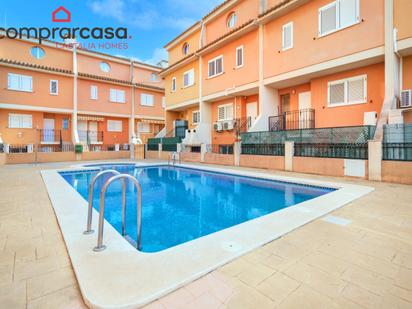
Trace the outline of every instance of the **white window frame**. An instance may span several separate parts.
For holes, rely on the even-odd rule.
[[[319,7],[318,16],[318,35],[319,37],[323,37],[341,30],[352,26],[357,24],[361,22],[360,13],[360,0],[356,0],[356,21],[350,24],[341,27],[340,4],[342,0],[336,0],[332,2],[320,8]],[[336,5],[336,29],[328,31],[329,32],[322,33],[322,12],[327,9],[335,5]]]
[[[7,89],[9,90],[25,92],[33,92],[33,80],[32,76],[17,74],[12,73],[8,73],[8,84]],[[30,89],[23,89],[23,78],[28,78],[30,81]],[[17,87],[11,87],[10,82],[10,78],[13,77],[18,78],[18,83]]]
[[[176,77],[172,77],[171,82],[171,91],[172,93],[176,92],[177,86],[177,79]]]
[[[90,99],[93,100],[98,100],[98,86],[94,85],[91,85],[90,88]]]
[[[123,132],[123,121],[121,120],[107,120],[107,132]],[[119,125],[120,123],[120,127]]]
[[[366,74],[364,75],[355,76],[353,77],[339,80],[328,82],[328,87],[327,99],[328,107],[331,108],[335,107],[353,105],[362,104],[366,104],[367,102],[367,76]],[[364,98],[360,100],[353,101],[349,101],[349,94],[348,90],[349,90],[348,86],[349,82],[356,80],[360,80],[363,79],[364,83],[364,95],[363,93]],[[330,103],[330,91],[331,87],[329,87],[337,84],[344,84],[344,102],[338,103]]]
[[[141,93],[140,98],[140,105],[143,106],[153,107],[155,104],[155,99],[154,95],[145,93]],[[152,99],[152,103],[150,104],[147,103],[147,98],[148,98],[151,97]]]
[[[126,92],[123,90],[118,89],[110,88],[109,93],[109,101],[113,103],[119,103],[123,104],[126,103]],[[112,98],[112,92],[114,92],[114,94],[115,98]]]
[[[219,122],[222,121],[229,121],[234,119],[234,104],[232,103],[227,103],[229,104],[224,104],[217,106],[217,118]],[[225,117],[222,119],[219,118],[219,109],[221,108],[225,108]],[[227,117],[227,108],[231,106],[232,108],[232,117],[230,118]]]
[[[153,72],[151,74],[151,81],[154,82],[158,82],[159,78],[158,80],[158,74]]]
[[[183,73],[183,88],[186,88],[194,86],[195,82],[195,74],[194,69],[191,69]],[[185,80],[185,75],[189,74],[191,73],[193,77],[191,82],[189,76],[191,75],[189,75],[188,80],[188,85],[186,85],[184,84]]]
[[[164,95],[162,98],[162,108],[165,109],[166,107],[166,98]]]
[[[209,79],[212,78],[222,75],[224,72],[224,60],[223,55],[220,55],[208,61],[208,77]],[[221,59],[222,61],[222,71],[223,72],[217,73],[216,72],[217,65],[216,64],[218,59]],[[215,73],[214,75],[210,75],[210,63],[211,63],[214,62]]]
[[[238,69],[244,66],[244,47],[243,45],[236,48],[236,69]],[[241,59],[242,61],[240,66],[239,64],[238,51],[241,50],[242,52],[242,57]]]
[[[138,122],[138,133],[148,134],[152,133],[152,126],[149,124],[151,123],[141,122],[142,121]],[[149,129],[147,130],[141,130],[141,125],[147,125]]]
[[[59,81],[57,80],[50,80],[50,95],[55,95],[56,97],[59,93]],[[53,93],[52,90],[52,84],[53,82],[56,83],[56,93]]]
[[[8,116],[8,128],[13,129],[32,129],[33,127],[33,119],[32,115],[28,114],[23,114],[9,113]],[[11,125],[11,117],[15,117],[19,118],[16,120],[20,123],[17,126]],[[25,117],[29,119],[30,125],[26,126],[25,124],[24,126],[24,119]]]
[[[293,48],[294,46],[294,23],[292,22],[290,22],[282,26],[282,51],[285,51]],[[289,27],[290,27],[291,39],[290,37],[291,43],[291,45],[289,46],[285,46],[286,41],[285,30]]]
[[[200,110],[194,110],[196,111],[192,111],[192,124],[194,124],[195,125],[200,123]],[[198,116],[195,117],[195,115],[196,115]],[[196,117],[196,121],[195,120]]]

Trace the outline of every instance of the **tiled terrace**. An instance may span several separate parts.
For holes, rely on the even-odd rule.
[[[369,182],[338,178],[338,182],[354,182],[375,187],[374,192],[334,212],[334,216],[352,220],[348,225],[339,225],[319,219],[263,247],[248,254],[146,307],[174,309],[194,308],[198,309],[229,308],[329,308],[412,308],[412,186]],[[69,164],[59,164],[7,166],[0,167],[0,308],[85,308],[55,216],[40,175],[39,170],[43,169],[69,166]],[[320,179],[333,180],[337,179],[312,176]],[[293,174],[297,177],[308,177],[307,175]]]

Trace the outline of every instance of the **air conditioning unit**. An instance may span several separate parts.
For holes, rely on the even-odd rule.
[[[405,90],[401,92],[401,94],[400,107],[403,108],[412,107],[412,90]]]
[[[221,131],[223,130],[223,126],[221,122],[215,122],[214,125],[214,130],[217,131]]]
[[[232,120],[230,121],[225,122],[225,130],[232,130],[234,129],[235,121]]]

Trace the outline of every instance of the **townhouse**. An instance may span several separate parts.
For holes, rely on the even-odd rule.
[[[169,66],[159,74],[165,79],[166,109],[166,126],[170,130],[181,124],[187,128],[182,144],[196,147],[202,144],[231,144],[239,138],[239,132],[282,131],[297,129],[362,126],[376,126],[375,138],[381,139],[384,124],[412,123],[411,75],[412,71],[412,28],[407,13],[412,11],[412,1],[402,0],[226,0],[199,21],[165,46],[169,53]]]
[[[34,147],[39,152],[70,151],[75,144],[83,144],[83,151],[129,150],[131,143],[145,143],[147,138],[156,136],[164,127],[164,82],[159,76],[160,68],[131,60],[76,48],[76,44],[63,46],[52,42],[44,42],[40,45],[29,39],[11,39],[3,38],[0,45],[0,136],[7,152],[32,152]]]

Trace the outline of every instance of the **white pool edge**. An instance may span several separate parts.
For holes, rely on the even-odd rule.
[[[69,169],[49,170],[42,171],[42,176],[59,223],[85,303],[92,308],[137,308],[151,302],[244,254],[280,237],[297,228],[329,213],[373,191],[372,187],[275,175],[260,172],[226,169],[222,167],[213,167],[185,164],[182,167],[274,180],[339,189],[333,192],[270,214],[156,253],[141,253],[131,246],[109,223],[105,221],[104,242],[108,247],[105,251],[97,253],[92,250],[96,244],[97,234],[83,235],[86,224],[87,202],[57,173],[62,171],[87,170],[96,168],[77,165]],[[93,227],[96,232],[98,213],[93,209]],[[227,250],[227,244],[233,244],[237,251]],[[162,162],[157,164],[136,164],[142,166],[164,165]],[[122,162],[108,162],[108,164],[118,164]]]

